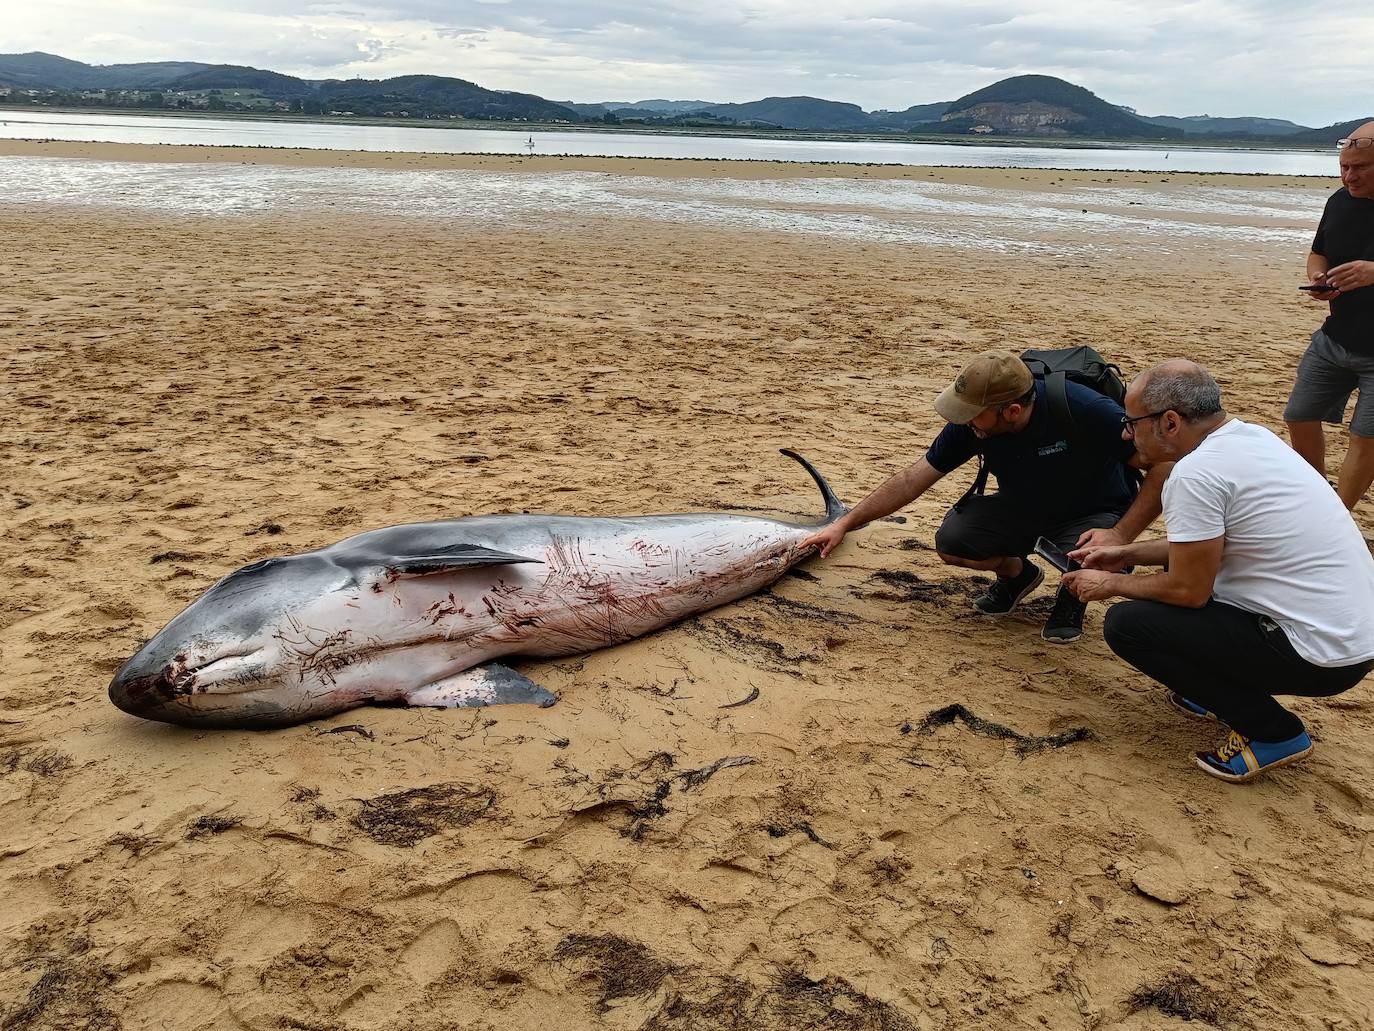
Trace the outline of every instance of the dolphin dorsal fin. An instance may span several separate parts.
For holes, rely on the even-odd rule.
[[[419,576],[485,566],[505,564],[528,563],[542,564],[542,560],[518,555],[472,544],[457,544],[435,549],[430,553],[407,556],[386,562],[387,573],[393,576]]]

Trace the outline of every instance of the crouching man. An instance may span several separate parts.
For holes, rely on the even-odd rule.
[[[1065,550],[1090,542],[1119,544],[1133,540],[1159,514],[1159,477],[1153,469],[1139,492],[1129,468],[1137,467],[1134,446],[1121,438],[1122,410],[1114,401],[1074,382],[1067,383],[1067,406],[1075,431],[1060,424],[1050,411],[1045,381],[1037,378],[1016,354],[988,351],[966,363],[954,383],[935,399],[934,408],[948,422],[924,457],[884,482],[845,516],[801,542],[828,556],[849,532],[911,504],[947,474],[981,453],[999,489],[991,495],[968,495],[946,514],[933,542],[940,558],[947,564],[996,573],[996,580],[972,604],[984,616],[1002,616],[1014,610],[1044,579],[1044,571],[1028,557],[1040,535]],[[1062,589],[1041,634],[1044,641],[1069,644],[1081,638],[1085,605]]]
[[[1374,560],[1344,505],[1322,476],[1269,430],[1227,416],[1216,379],[1196,363],[1176,359],[1158,366],[1134,380],[1126,396],[1124,430],[1146,464],[1176,462],[1162,492],[1167,540],[1101,547],[1091,544],[1071,554],[1086,568],[1065,575],[1064,585],[1083,601],[1120,597],[1133,600],[1109,608],[1104,624],[1104,638],[1117,655],[1170,689],[1170,703],[1188,715],[1224,723],[1231,732],[1215,751],[1196,754],[1197,764],[1208,774],[1233,782],[1249,781],[1264,771],[1302,760],[1314,746],[1300,719],[1277,702],[1275,695],[1331,696],[1353,688],[1374,666]],[[1164,572],[1131,576],[1119,571],[1134,565],[1164,566]]]

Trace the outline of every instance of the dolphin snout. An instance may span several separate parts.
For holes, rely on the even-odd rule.
[[[143,669],[132,663],[127,663],[115,676],[108,689],[111,702],[121,710],[132,715],[147,717],[173,697],[175,691],[173,671],[170,666],[150,671]]]

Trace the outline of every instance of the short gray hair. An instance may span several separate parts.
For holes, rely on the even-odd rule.
[[[1222,413],[1221,389],[1214,377],[1203,367],[1194,363],[1170,362],[1149,371],[1141,393],[1140,404],[1148,411],[1174,411],[1188,422]]]

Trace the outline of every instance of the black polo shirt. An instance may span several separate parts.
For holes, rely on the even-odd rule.
[[[1355,198],[1343,187],[1329,198],[1311,248],[1314,253],[1324,256],[1331,267],[1354,260],[1374,260],[1374,199]],[[1322,328],[1334,340],[1349,351],[1374,357],[1374,286],[1339,293],[1330,303],[1330,314]]]
[[[936,469],[947,474],[981,452],[1001,495],[1024,510],[1030,517],[1066,520],[1105,512],[1124,513],[1137,493],[1137,479],[1125,464],[1135,453],[1134,443],[1122,438],[1122,408],[1110,399],[1070,380],[1066,393],[1075,424],[1072,432],[1057,424],[1050,413],[1043,379],[1036,379],[1036,398],[1028,425],[1023,431],[980,439],[968,425],[947,424],[932,444],[925,458]]]

